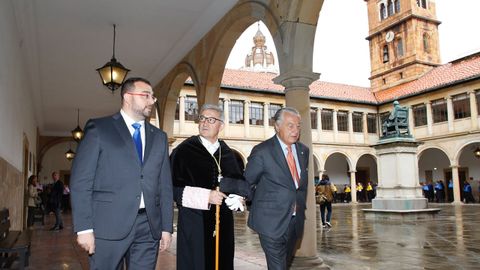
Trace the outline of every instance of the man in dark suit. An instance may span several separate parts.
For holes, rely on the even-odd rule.
[[[309,149],[298,141],[300,133],[300,115],[295,108],[285,107],[276,112],[274,116],[276,135],[264,142],[254,147],[248,161],[244,176],[254,191],[248,222],[249,227],[258,233],[261,245],[266,255],[268,269],[287,269],[291,262],[298,240],[302,237],[304,225],[308,176],[308,167]]]
[[[62,204],[62,200],[64,187],[63,182],[60,180],[60,176],[58,172],[54,171],[53,173],[52,171],[52,178],[54,182],[50,196],[50,204],[55,214],[56,221],[54,226],[49,230],[54,231],[62,230],[63,228],[63,222],[61,214]]]
[[[155,100],[150,82],[141,78],[130,78],[124,82],[121,92],[122,106],[119,113],[107,117],[89,120],[85,128],[85,136],[79,145],[72,168],[71,183],[71,190],[74,230],[77,234],[77,243],[90,254],[90,269],[122,269],[124,261],[128,269],[154,269],[159,249],[163,251],[170,246],[173,227],[173,195],[169,159],[167,136],[164,132],[148,123],[146,119],[151,114]]]

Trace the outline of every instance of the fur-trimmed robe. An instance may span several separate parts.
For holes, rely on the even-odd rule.
[[[191,136],[174,149],[170,157],[171,161],[174,196],[178,209],[177,242],[177,270],[210,270],[215,268],[215,239],[214,235],[215,225],[215,205],[210,206],[210,210],[199,210],[182,206],[182,197],[185,186],[204,188],[214,190],[218,185],[218,169],[214,159],[202,144],[199,136]],[[220,236],[219,269],[226,270],[233,269],[234,249],[234,225],[232,212],[223,202],[220,213]],[[232,151],[223,141],[219,141],[221,147],[213,154],[218,161],[220,149],[221,151],[221,164],[222,176],[231,181],[244,181],[243,174]]]

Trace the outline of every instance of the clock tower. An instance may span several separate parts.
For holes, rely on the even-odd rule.
[[[365,39],[369,41],[371,65],[371,75],[370,79],[372,91],[377,91],[385,89],[414,80],[433,68],[440,65],[438,26],[441,22],[436,19],[435,0],[363,0],[367,3],[369,26],[369,36]]]

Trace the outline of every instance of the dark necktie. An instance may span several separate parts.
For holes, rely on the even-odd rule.
[[[141,126],[141,124],[137,123],[133,123],[132,126],[133,126],[135,130],[132,136],[136,146],[137,153],[139,157],[140,162],[142,163],[143,158],[142,157],[142,143],[140,130]]]

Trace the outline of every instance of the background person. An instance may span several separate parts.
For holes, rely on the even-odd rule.
[[[28,207],[27,226],[29,227],[33,226],[34,220],[34,212],[38,202],[39,202],[39,198],[37,189],[36,184],[37,186],[37,176],[35,175],[31,175],[28,179]]]
[[[64,187],[63,183],[60,179],[60,175],[57,171],[53,171],[55,172],[52,172],[52,178],[54,181],[51,191],[49,200],[51,204],[52,210],[55,214],[55,221],[56,219],[54,226],[49,230],[54,231],[58,231],[63,229],[62,209],[62,200]]]
[[[322,203],[320,205],[320,210],[322,225],[323,228],[328,228],[332,227],[331,223],[332,207],[333,195],[333,191],[331,187],[331,183],[329,179],[328,175],[323,175],[321,180],[318,186],[317,190],[320,196],[325,196],[326,200]],[[327,210],[327,214],[325,216],[325,210]]]

